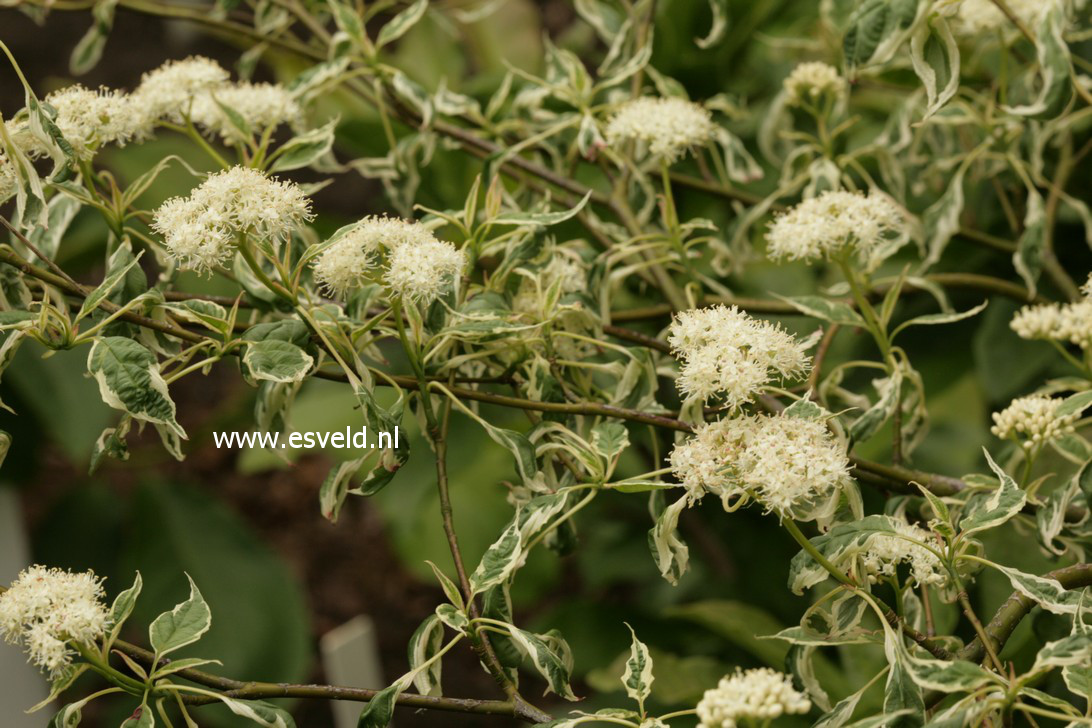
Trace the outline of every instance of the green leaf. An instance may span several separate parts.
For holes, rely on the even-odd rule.
[[[251,722],[264,728],[295,728],[295,723],[289,713],[268,703],[260,701],[244,701],[217,695],[218,699],[226,705],[231,712],[250,721]]]
[[[332,523],[336,523],[345,500],[351,491],[351,479],[360,469],[369,455],[365,456],[340,463],[334,465],[321,485],[319,494],[320,510],[323,516]]]
[[[622,678],[622,682],[628,696],[637,701],[643,713],[643,706],[651,691],[651,686],[654,680],[652,658],[646,645],[638,639],[632,627],[627,624],[632,637],[630,656],[626,663],[625,671]]]
[[[1059,640],[1046,643],[1039,651],[1029,674],[1036,675],[1050,670],[1057,667],[1087,667],[1092,665],[1092,636],[1082,632],[1077,632]]]
[[[487,550],[478,566],[469,579],[472,592],[477,594],[503,582],[519,567],[524,556],[521,546],[522,542],[518,515],[508,526],[501,535]]]
[[[891,334],[892,339],[899,333],[905,329],[913,326],[928,325],[940,325],[952,323],[967,319],[976,315],[985,309],[990,301],[984,300],[981,304],[963,312],[942,313],[923,315],[907,320],[896,327]]]
[[[1072,66],[1069,47],[1063,35],[1068,24],[1065,5],[1054,5],[1044,14],[1035,32],[1035,39],[1039,79],[1038,84],[1039,92],[1035,99],[1024,105],[1001,107],[1006,113],[1038,119],[1046,119],[1058,116],[1068,104],[1072,95]]]
[[[911,62],[915,72],[925,87],[927,107],[923,114],[923,120],[932,116],[951,100],[959,88],[960,78],[960,54],[959,47],[947,21],[943,16],[937,15],[930,21],[925,23],[911,36],[910,51]],[[944,88],[938,88],[942,83]]]
[[[302,381],[314,365],[314,358],[297,345],[275,339],[267,339],[247,344],[243,361],[253,379],[285,383]]]
[[[437,615],[432,614],[425,619],[411,637],[408,646],[409,667],[413,675],[413,683],[420,695],[438,696],[442,695],[441,682],[442,660],[437,659],[423,669],[420,668],[442,648],[444,632],[443,624]]]
[[[428,7],[428,0],[416,0],[410,7],[397,14],[394,18],[381,29],[376,40],[376,46],[377,50],[401,37],[413,27],[424,15]]]
[[[973,158],[973,154],[966,158],[951,178],[944,194],[925,210],[922,216],[923,240],[925,259],[923,268],[928,268],[938,262],[951,239],[960,228],[960,221],[965,203],[963,181],[970,162]]]
[[[575,217],[586,205],[592,194],[590,191],[570,210],[555,212],[538,212],[540,213],[516,211],[501,214],[487,222],[494,225],[511,225],[539,227],[545,227],[555,225]]]
[[[92,312],[103,302],[126,276],[138,263],[143,251],[140,252],[123,267],[113,271],[85,298],[75,318],[74,323],[79,321]]]
[[[959,524],[962,533],[969,534],[989,529],[1008,521],[1023,509],[1027,500],[1026,494],[1006,472],[995,463],[987,450],[983,449],[989,465],[1000,481],[999,487],[983,502],[968,515],[964,515]]]
[[[886,62],[902,43],[908,31],[913,25],[919,14],[919,4],[918,0],[866,0],[859,5],[850,18],[849,25],[843,40],[843,49],[846,63],[851,70],[859,67]],[[920,3],[924,7],[929,3]]]
[[[806,296],[786,297],[774,294],[778,298],[791,305],[805,315],[841,325],[863,328],[867,328],[866,322],[854,308],[845,302],[832,300],[816,296]]]
[[[1067,397],[1057,408],[1055,412],[1057,417],[1063,417],[1074,414],[1081,413],[1092,404],[1092,390],[1087,390]]]
[[[565,658],[568,652],[567,646],[559,638],[546,635],[538,635],[518,628],[513,625],[506,625],[515,643],[523,653],[529,657],[532,663],[541,676],[546,679],[548,686],[547,692],[553,692],[567,700],[574,701],[578,699],[573,693],[569,684],[571,667]]]
[[[176,318],[186,322],[200,325],[222,336],[227,336],[230,332],[230,327],[228,319],[228,311],[218,303],[197,299],[191,299],[186,301],[174,302],[166,302],[158,307],[168,311]]]
[[[324,126],[310,130],[289,140],[276,151],[274,161],[269,170],[270,173],[289,171],[309,166],[331,151],[335,135],[336,120],[332,120]]]
[[[649,545],[656,564],[662,576],[671,584],[676,585],[683,574],[687,571],[689,563],[689,551],[687,546],[678,535],[678,520],[682,511],[687,505],[687,498],[684,496],[667,506],[658,517],[654,526],[649,533]]]
[[[449,600],[457,609],[462,610],[465,606],[462,594],[454,582],[432,561],[426,560],[426,562],[432,570],[443,591]]]
[[[190,596],[187,600],[176,605],[171,611],[163,613],[153,621],[149,628],[150,644],[160,658],[175,650],[198,641],[211,625],[211,611],[192,578],[187,575],[190,585]]]
[[[405,687],[400,679],[399,681],[376,694],[368,703],[359,716],[357,728],[386,728],[390,723],[398,696],[404,691]]]
[[[1027,573],[995,563],[991,565],[1008,577],[1014,589],[1030,599],[1036,602],[1048,611],[1058,614],[1065,614],[1076,615],[1081,605],[1082,597],[1080,590],[1068,591],[1056,579],[1043,577]]]
[[[197,658],[182,658],[180,659],[173,659],[159,667],[155,672],[155,678],[161,678],[186,670],[212,664],[218,665],[222,665],[221,661],[213,659]]]
[[[1043,263],[1048,237],[1044,202],[1041,194],[1034,187],[1028,187],[1027,201],[1023,232],[1017,244],[1017,248],[1013,255],[1013,266],[1025,283],[1031,296],[1037,293],[1037,282],[1042,271]]]
[[[728,0],[709,0],[709,5],[712,15],[712,23],[709,32],[704,38],[699,38],[695,39],[695,44],[702,49],[707,49],[717,44],[724,36],[728,27]]]
[[[153,711],[146,705],[142,704],[136,708],[131,716],[121,723],[121,728],[153,728],[155,724]]]
[[[132,612],[143,586],[143,582],[140,572],[137,571],[133,585],[117,595],[111,607],[109,622],[109,631],[106,641],[106,646],[111,646],[117,638],[125,622]]]
[[[96,339],[89,353],[87,365],[88,370],[98,383],[102,399],[109,406],[126,412],[136,419],[170,427],[180,437],[186,439],[186,433],[177,422],[175,405],[169,394],[167,384],[159,373],[155,355],[141,344],[128,338],[112,336]]]

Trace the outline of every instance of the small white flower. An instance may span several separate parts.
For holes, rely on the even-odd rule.
[[[789,103],[795,105],[806,103],[816,104],[825,94],[836,100],[843,98],[847,91],[847,84],[834,67],[822,62],[806,62],[797,65],[783,83]]]
[[[929,544],[935,544],[936,540],[930,532],[920,527],[902,520],[897,520],[894,527],[901,537],[882,533],[878,534],[869,540],[866,548],[861,557],[862,563],[870,581],[874,583],[884,577],[895,576],[899,563],[907,563],[910,568],[910,575],[917,584],[942,587],[947,583],[947,574],[941,562],[934,553],[914,541]]]
[[[790,714],[806,714],[811,708],[811,703],[807,696],[795,689],[789,676],[769,668],[757,668],[744,671],[737,668],[735,674],[723,677],[717,687],[706,691],[695,709],[700,722],[697,728],[734,728],[741,723],[748,725],[753,721],[758,724]]]
[[[229,78],[229,73],[214,61],[198,55],[181,60],[168,62],[156,69],[143,75],[142,82],[134,93],[148,118],[153,122],[163,118],[178,124],[188,115],[195,96],[202,92],[226,83]]]
[[[440,297],[461,273],[466,261],[464,253],[448,242],[432,239],[418,244],[400,245],[389,252],[387,268],[384,275],[384,279],[391,292],[410,300],[427,304]]]
[[[676,97],[643,97],[628,102],[621,107],[607,125],[606,134],[608,143],[615,146],[628,141],[634,141],[654,156],[673,162],[691,148],[704,144],[713,138],[715,129],[710,112],[698,104]]]
[[[276,243],[288,239],[295,228],[310,218],[310,202],[299,187],[291,182],[277,180],[249,168],[235,167],[210,176],[187,196],[169,199],[155,212],[152,227],[162,236],[170,253],[188,267],[199,270],[206,270],[229,258],[238,239],[243,234]]]
[[[1022,440],[1025,448],[1030,448],[1047,442],[1065,434],[1073,432],[1075,422],[1080,414],[1076,412],[1060,416],[1057,411],[1063,400],[1041,395],[1034,395],[1015,399],[1003,410],[992,415],[994,424],[990,431],[998,438]]]
[[[1075,345],[1086,351],[1092,348],[1092,298],[1086,293],[1084,298],[1076,302],[1062,304],[1058,303],[1040,304],[1021,308],[1013,317],[1009,327],[1023,339],[1035,339],[1052,340]]]
[[[776,217],[767,231],[768,255],[773,260],[800,260],[811,261],[822,258],[830,259],[846,252],[855,252],[861,262],[871,268],[880,261],[888,242],[896,245],[906,237],[906,222],[899,208],[884,194],[874,191],[867,194],[844,191],[828,191],[802,202],[787,212]]]
[[[849,478],[849,465],[845,450],[835,439],[823,421],[785,416],[743,416],[699,425],[691,438],[675,446],[669,460],[677,478],[687,489],[691,500],[700,499],[706,492],[720,497],[726,509],[733,510],[753,496],[769,511],[800,520],[817,520],[825,517]]]
[[[668,340],[682,364],[677,386],[690,397],[706,400],[717,396],[731,407],[748,402],[760,388],[775,379],[791,379],[801,376],[810,366],[810,359],[805,352],[806,346],[776,324],[752,318],[737,308],[719,305],[679,313],[671,324]]]
[[[31,662],[55,677],[70,664],[73,653],[70,644],[91,645],[105,634],[109,613],[102,600],[104,595],[100,579],[91,572],[76,573],[35,565],[23,571],[7,591],[0,595],[0,633],[8,643],[24,645]]]
[[[194,100],[192,114],[193,121],[210,133],[218,133],[225,144],[232,145],[246,142],[248,136],[233,123],[223,107],[230,109],[238,114],[254,135],[259,136],[267,129],[286,123],[295,123],[301,119],[302,112],[296,100],[284,87],[275,84],[242,82],[215,86],[198,95]]]
[[[442,295],[465,265],[465,255],[450,243],[438,240],[429,229],[417,222],[382,216],[372,216],[363,219],[350,229],[344,232],[321,253],[313,265],[315,278],[327,291],[342,297],[352,289],[374,280],[382,282],[395,294],[410,300],[428,303]]]
[[[81,158],[90,159],[98,148],[107,143],[117,143],[123,145],[132,138],[144,138],[150,131],[150,125],[136,100],[123,93],[104,88],[94,91],[77,84],[48,94],[44,101],[57,111],[55,122],[64,138]],[[42,151],[34,148],[36,154]]]

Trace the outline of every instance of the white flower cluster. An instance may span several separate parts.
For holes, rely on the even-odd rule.
[[[643,97],[628,102],[621,106],[608,123],[606,133],[608,143],[613,146],[629,141],[636,142],[654,156],[673,162],[693,147],[704,144],[713,138],[715,129],[710,112],[698,104],[677,97]]]
[[[755,319],[733,306],[719,306],[680,312],[671,324],[668,340],[676,354],[683,361],[677,386],[690,397],[705,400],[718,395],[730,408],[749,401],[756,392],[776,376],[784,380],[799,377],[809,368],[810,359],[805,352],[807,345],[799,342],[777,324]]]
[[[1057,411],[1063,400],[1041,395],[1034,395],[1015,399],[1003,410],[992,415],[994,423],[990,431],[998,438],[1023,440],[1023,446],[1028,449],[1047,442],[1062,435],[1073,432],[1075,422],[1080,414],[1076,412],[1060,416]]]
[[[226,145],[244,144],[250,136],[247,132],[259,134],[265,130],[284,124],[300,123],[302,116],[301,108],[291,93],[282,86],[273,84],[240,82],[241,83],[213,86],[195,98],[192,111],[192,120],[208,132],[218,134]],[[226,112],[225,107],[235,112],[246,123],[248,130],[239,129]]]
[[[749,726],[752,720],[758,724],[790,714],[806,714],[811,708],[811,703],[807,696],[795,689],[789,676],[769,668],[757,668],[744,671],[737,668],[735,673],[721,679],[717,687],[706,691],[696,709],[699,720],[698,728],[734,728],[742,722]]]
[[[1020,338],[1051,340],[1075,345],[1086,351],[1092,349],[1092,297],[1087,282],[1083,288],[1084,298],[1076,302],[1040,304],[1021,308],[1012,319],[1010,326]]]
[[[23,571],[5,592],[0,595],[0,633],[8,643],[24,645],[32,663],[56,677],[70,664],[73,651],[69,648],[72,643],[90,645],[103,636],[108,622],[108,611],[102,600],[104,595],[100,578],[90,572],[76,573],[35,565]]]
[[[847,93],[847,84],[834,67],[822,62],[805,62],[796,66],[783,83],[788,103],[795,105],[806,103],[814,104],[825,96],[835,100],[841,99]]]
[[[861,261],[870,267],[878,261],[886,243],[901,240],[906,234],[906,222],[898,206],[886,195],[873,190],[867,195],[859,192],[829,191],[802,202],[787,212],[776,217],[767,231],[768,255],[771,259],[805,260],[828,259],[853,251]]]
[[[670,461],[674,474],[687,489],[691,500],[697,500],[707,492],[721,497],[726,509],[733,510],[753,495],[768,511],[802,520],[815,520],[826,516],[849,477],[849,464],[844,447],[840,445],[822,420],[782,416],[742,416],[699,425],[690,439],[674,446]]]
[[[395,294],[409,300],[428,303],[443,295],[465,266],[465,254],[450,243],[437,239],[429,229],[416,222],[382,216],[369,216],[341,235],[320,254],[313,265],[315,279],[329,292],[340,296],[372,280],[380,280]],[[376,270],[381,254],[385,254],[386,264],[382,271]]]
[[[959,5],[955,25],[957,29],[968,35],[991,34],[999,30],[1010,29],[1015,32],[1016,28],[996,4],[991,0],[963,0]],[[1051,9],[1063,5],[1063,0],[1007,0],[1007,5],[1014,15],[1034,31]]]
[[[168,62],[159,68],[144,74],[138,88],[132,93],[104,88],[93,90],[77,84],[53,92],[45,97],[44,104],[56,111],[55,124],[79,157],[89,159],[105,144],[114,143],[122,145],[131,140],[144,140],[160,122],[181,123],[188,117],[210,134],[219,134],[227,145],[239,143],[245,135],[230,120],[221,105],[231,108],[251,131],[258,134],[284,123],[298,123],[302,117],[300,106],[291,94],[281,86],[269,84],[230,83],[228,72],[212,59],[191,57]],[[8,126],[13,139],[30,158],[42,157],[47,150],[44,144],[30,133],[25,110]],[[7,184],[4,161],[0,158],[0,200],[5,199]]]
[[[95,91],[76,84],[47,95],[44,101],[58,112],[55,121],[62,135],[81,158],[88,159],[94,155],[96,149],[108,143],[117,143],[121,145],[134,138],[140,139],[150,134],[152,122],[144,112],[138,99],[124,93],[103,88]]]
[[[912,578],[917,584],[943,587],[947,582],[947,575],[941,562],[934,553],[914,541],[925,543],[935,543],[935,539],[929,531],[900,519],[896,521],[895,529],[901,536],[880,533],[871,538],[865,551],[861,556],[862,563],[870,581],[875,584],[880,578],[894,576],[900,563],[908,563]]]
[[[140,85],[135,93],[151,118],[181,123],[190,112],[195,99],[209,90],[227,84],[230,74],[215,61],[203,57],[195,56],[176,61],[169,61],[157,69],[144,74]]]
[[[275,242],[288,239],[295,228],[310,218],[310,201],[296,184],[269,177],[258,171],[238,166],[210,176],[186,197],[171,198],[155,211],[152,226],[163,238],[170,253],[187,267],[199,270],[207,270],[230,257],[241,235],[250,235],[266,241]]]

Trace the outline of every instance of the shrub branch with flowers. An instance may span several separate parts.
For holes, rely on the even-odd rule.
[[[498,3],[224,2],[16,2],[30,14],[91,9],[94,23],[71,57],[74,73],[99,61],[118,9],[184,21],[247,44],[244,69],[272,53],[303,69],[279,85],[238,80],[206,57],[167,60],[131,91],[70,86],[41,97],[1,41],[26,107],[0,121],[0,190],[6,239],[0,250],[0,366],[24,343],[86,351],[87,372],[118,418],[96,441],[90,467],[126,457],[133,431],[151,427],[178,460],[192,444],[171,395],[174,384],[230,363],[256,391],[255,427],[285,431],[297,392],[312,377],[342,382],[364,425],[383,431],[416,418],[428,448],[389,447],[334,466],[322,485],[318,513],[335,521],[348,499],[395,487],[408,458],[432,460],[451,563],[430,565],[446,598],[407,640],[411,670],[386,687],[269,684],[219,676],[215,656],[169,659],[204,635],[216,610],[191,579],[189,598],[150,623],[145,647],[118,639],[142,589],[141,575],[108,606],[97,576],[34,565],[0,594],[0,634],[26,651],[62,697],[82,673],[98,673],[106,686],[63,705],[51,726],[75,726],[91,699],[127,700],[136,709],[124,726],[199,725],[201,705],[216,702],[262,727],[294,725],[275,697],[362,701],[361,728],[387,726],[397,707],[499,715],[557,728],[588,724],[722,728],[803,719],[821,726],[1092,724],[1092,630],[1089,623],[1092,455],[1084,412],[1092,403],[1092,281],[1087,283],[1092,214],[1078,182],[1091,149],[1088,10],[1077,0],[880,0],[816,2],[800,22],[814,37],[776,41],[807,52],[774,92],[690,100],[683,84],[655,68],[656,12],[681,1],[575,0],[576,23],[599,39],[597,64],[547,40],[541,74],[514,67],[488,96],[425,87],[391,61],[391,50],[426,17],[466,28],[497,9]],[[799,550],[783,570],[804,618],[769,638],[786,646],[783,664],[730,672],[688,708],[658,711],[651,697],[658,664],[634,630],[616,705],[583,712],[533,698],[541,689],[572,702],[575,651],[557,631],[536,633],[515,623],[510,590],[534,549],[577,550],[583,510],[597,499],[640,499],[649,509],[647,573],[677,584],[686,580],[692,557],[681,521],[711,495],[720,505],[715,528],[730,532],[741,508],[762,512],[769,539],[792,538]],[[1054,347],[1054,368],[993,416],[992,440],[971,475],[917,468],[934,407],[917,356],[921,347],[964,345],[944,332],[1009,302],[1021,307],[1002,322],[1030,346]],[[457,536],[475,516],[453,510],[447,460],[450,428],[467,426],[512,456],[511,520],[477,562],[465,560]],[[383,185],[389,214],[364,216],[324,237],[315,195],[325,184],[292,181],[305,167],[334,179],[362,175]],[[80,283],[55,262],[72,218],[88,209],[106,223],[101,281]],[[355,158],[339,144],[338,119],[319,116],[317,99],[336,95],[366,106],[381,119],[385,155]],[[415,199],[437,149],[464,152],[478,167],[461,206],[432,210]],[[100,151],[170,134],[189,141],[194,157],[167,156],[127,185],[100,160]],[[441,666],[448,651],[467,647],[496,684],[495,696],[444,697]],[[1055,615],[1062,625],[1022,663],[1005,652],[1010,637],[1031,611]],[[816,666],[860,652],[883,656],[870,678],[836,691]],[[1047,553],[1054,570],[1028,574],[993,555],[998,532]],[[712,28],[694,43],[712,54],[750,4],[711,0]],[[168,167],[190,171],[193,187],[149,210],[144,195]],[[232,281],[235,297],[191,294],[178,284],[185,269]],[[1013,596],[984,613],[973,589],[986,572],[1007,580]],[[771,264],[793,267],[806,282],[745,296]],[[718,220],[687,216],[686,195],[718,199]],[[1002,276],[963,263],[968,248],[1003,259]],[[498,407],[522,412],[527,426],[516,430],[489,420]]]

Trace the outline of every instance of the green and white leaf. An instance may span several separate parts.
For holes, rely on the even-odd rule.
[[[92,346],[88,358],[88,370],[98,383],[103,401],[109,406],[126,412],[136,419],[170,427],[182,438],[186,438],[185,432],[177,422],[175,404],[170,397],[167,385],[159,372],[155,355],[140,343],[124,337],[111,336],[97,339]]]
[[[192,578],[187,575],[190,586],[190,595],[187,600],[176,605],[171,611],[160,614],[149,627],[150,644],[158,657],[162,657],[177,649],[196,642],[207,632],[211,625],[211,611]]]

